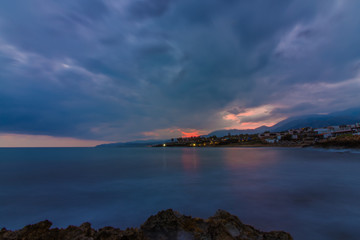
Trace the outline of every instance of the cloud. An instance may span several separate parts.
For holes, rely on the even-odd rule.
[[[132,18],[137,19],[156,17],[163,15],[166,11],[167,10],[170,3],[170,0],[155,0],[151,1],[141,0],[135,0],[137,1],[132,1],[130,5],[129,3],[129,7],[130,13]]]
[[[188,129],[183,132],[205,132],[220,128],[237,127],[245,128],[272,123],[293,115],[340,110],[357,105],[359,87],[357,80],[359,69],[360,35],[357,30],[359,3],[353,1],[323,0],[314,2],[309,0],[243,1],[195,1],[186,0],[128,1],[101,0],[83,1],[35,1],[31,3],[15,0],[4,0],[0,4],[0,132],[10,133],[33,134],[103,140],[122,141],[151,137],[150,133],[159,138],[172,135],[172,129]],[[273,106],[265,113],[249,113],[249,109],[261,109],[265,106]]]
[[[228,129],[251,129],[256,128],[262,126],[271,126],[275,124],[280,121],[285,119],[284,115],[279,114],[275,114],[274,110],[279,108],[277,106],[269,105],[264,105],[259,107],[243,109],[243,111],[236,113],[233,112],[233,109],[229,111],[225,111],[223,114],[223,119],[229,122]]]
[[[105,144],[110,142],[100,141],[84,140],[72,138],[59,137],[55,137],[43,135],[36,135],[14,134],[0,134],[0,147],[92,147],[101,144]]]

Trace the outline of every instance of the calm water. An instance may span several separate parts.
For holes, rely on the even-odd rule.
[[[298,240],[359,239],[360,231],[360,154],[355,152],[335,152],[322,150],[300,149],[256,148],[132,148],[106,149],[84,148],[60,148],[58,149],[0,149],[0,226],[12,229],[20,228],[27,224],[49,219],[58,227],[64,227],[70,224],[77,225],[88,220],[97,228],[107,225],[124,228],[131,226],[139,226],[149,216],[162,209],[173,208],[185,214],[200,217],[208,217],[214,214],[217,209],[224,209],[238,216],[243,222],[264,230],[284,230],[289,232]]]

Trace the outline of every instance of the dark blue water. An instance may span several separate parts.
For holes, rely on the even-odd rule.
[[[0,228],[16,229],[48,218],[58,227],[64,227],[70,224],[77,225],[89,220],[97,228],[108,225],[124,228],[131,226],[138,226],[151,215],[162,209],[173,208],[185,214],[200,217],[208,217],[214,214],[217,209],[224,209],[238,216],[243,222],[264,230],[284,230],[289,232],[298,240],[359,239],[360,231],[360,154],[352,152],[337,152],[306,149],[274,148],[120,148],[116,149],[78,148],[45,149],[0,149]]]

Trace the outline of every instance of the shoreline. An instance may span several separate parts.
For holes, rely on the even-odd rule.
[[[356,150],[360,151],[360,148],[358,147],[353,147],[337,146],[323,146],[311,145],[313,146],[309,146],[309,148],[320,149],[335,150]]]
[[[290,234],[283,231],[277,231],[265,232],[258,230],[251,226],[242,223],[237,216],[231,214],[223,210],[218,210],[215,215],[207,219],[195,218],[183,215],[178,212],[168,209],[157,213],[156,215],[150,217],[138,228],[128,228],[124,230],[112,227],[104,227],[98,230],[91,228],[91,224],[87,222],[78,227],[74,226],[69,226],[65,229],[51,228],[52,223],[47,220],[40,222],[36,224],[28,225],[19,230],[12,231],[4,228],[0,230],[0,239],[12,240],[25,239],[31,240],[40,239],[54,239],[52,240],[68,239],[89,240],[87,239],[100,240],[126,239],[139,240],[154,240],[191,239],[198,240],[203,239],[216,240],[225,239],[229,240],[242,239],[254,240],[258,239],[277,240],[293,240]]]
[[[195,146],[197,147],[189,146],[166,146],[166,148],[272,148],[270,147],[279,148],[304,148],[325,149],[344,150],[348,149],[349,150],[359,150],[360,152],[360,147],[352,147],[340,145],[336,146],[317,144],[287,144],[289,145],[281,144],[228,144],[221,145]],[[152,147],[164,147],[162,146],[149,146]]]
[[[235,147],[242,148],[248,148],[246,147],[253,148],[259,148],[264,147],[266,148],[271,147],[290,148],[301,148],[308,147],[308,145],[298,144],[287,145],[267,144],[247,144],[249,145],[241,144],[225,144],[223,145],[218,145],[198,146],[195,147],[191,146],[166,146],[166,148],[237,148]],[[165,146],[151,146],[150,147],[162,148]]]

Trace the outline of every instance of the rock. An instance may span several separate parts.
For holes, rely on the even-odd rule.
[[[294,239],[288,233],[280,231],[264,232],[257,230],[253,227],[242,223],[237,217],[223,210],[218,210],[213,217],[206,219],[195,218],[183,215],[175,211],[168,209],[148,218],[144,224],[139,228],[130,228],[123,230],[111,227],[106,227],[96,230],[92,228],[90,223],[83,223],[80,227],[70,226],[65,229],[51,228],[52,223],[46,220],[35,224],[26,226],[22,229],[15,231],[11,231],[4,228],[0,230],[0,240],[43,240],[47,239],[56,240],[133,240],[256,240],[290,240]]]

